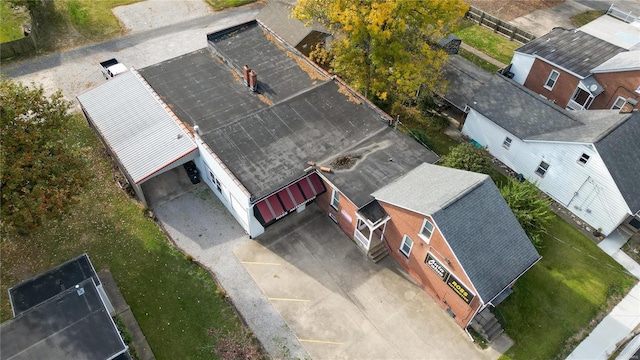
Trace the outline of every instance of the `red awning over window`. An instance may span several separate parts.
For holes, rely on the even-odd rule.
[[[326,190],[322,181],[317,173],[313,173],[307,176],[274,194],[259,202],[254,207],[254,215],[263,226],[267,226],[296,209],[300,205],[311,201],[321,194],[325,192]]]

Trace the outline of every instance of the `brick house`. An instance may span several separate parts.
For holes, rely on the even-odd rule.
[[[537,262],[540,257],[493,182],[487,175],[458,170],[425,163],[372,194],[391,219],[384,230],[384,237],[392,257],[418,282],[461,327],[465,327],[485,308],[495,306],[508,296],[515,281]]]
[[[640,100],[640,50],[635,46],[629,49],[619,46],[580,30],[569,30],[557,28],[548,33],[516,49],[511,64],[501,72],[520,84],[554,102],[562,108],[575,110],[620,109],[628,98]]]

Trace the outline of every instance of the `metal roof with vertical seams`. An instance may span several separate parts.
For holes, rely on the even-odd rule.
[[[169,109],[133,69],[115,77],[77,97],[84,110],[108,147],[135,183],[141,183],[173,162],[197,150],[197,146]]]

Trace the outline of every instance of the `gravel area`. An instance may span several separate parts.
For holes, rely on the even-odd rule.
[[[213,13],[213,11],[208,4],[201,0],[183,0],[179,1],[169,0],[148,0],[136,3],[113,8],[112,11],[116,17],[120,20],[124,27],[132,33],[161,27],[203,16]]]
[[[285,359],[306,359],[310,357],[290,329],[245,269],[233,252],[234,249],[251,241],[230,213],[206,186],[202,186],[178,198],[157,206],[154,210],[158,220],[180,250],[191,255],[197,261],[214,273],[217,280],[224,289],[235,307],[268,353],[270,358]]]

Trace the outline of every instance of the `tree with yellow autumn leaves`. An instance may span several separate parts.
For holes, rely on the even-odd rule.
[[[320,61],[334,73],[342,77],[352,86],[370,98],[385,101],[391,93],[397,101],[404,101],[413,98],[420,87],[423,92],[434,94],[443,90],[444,82],[441,76],[441,70],[447,58],[447,53],[436,44],[453,31],[468,9],[468,5],[460,0],[383,1],[377,0],[299,0],[293,11],[294,17],[307,22],[317,22],[327,27],[334,36],[326,47],[314,50],[311,56]]]

